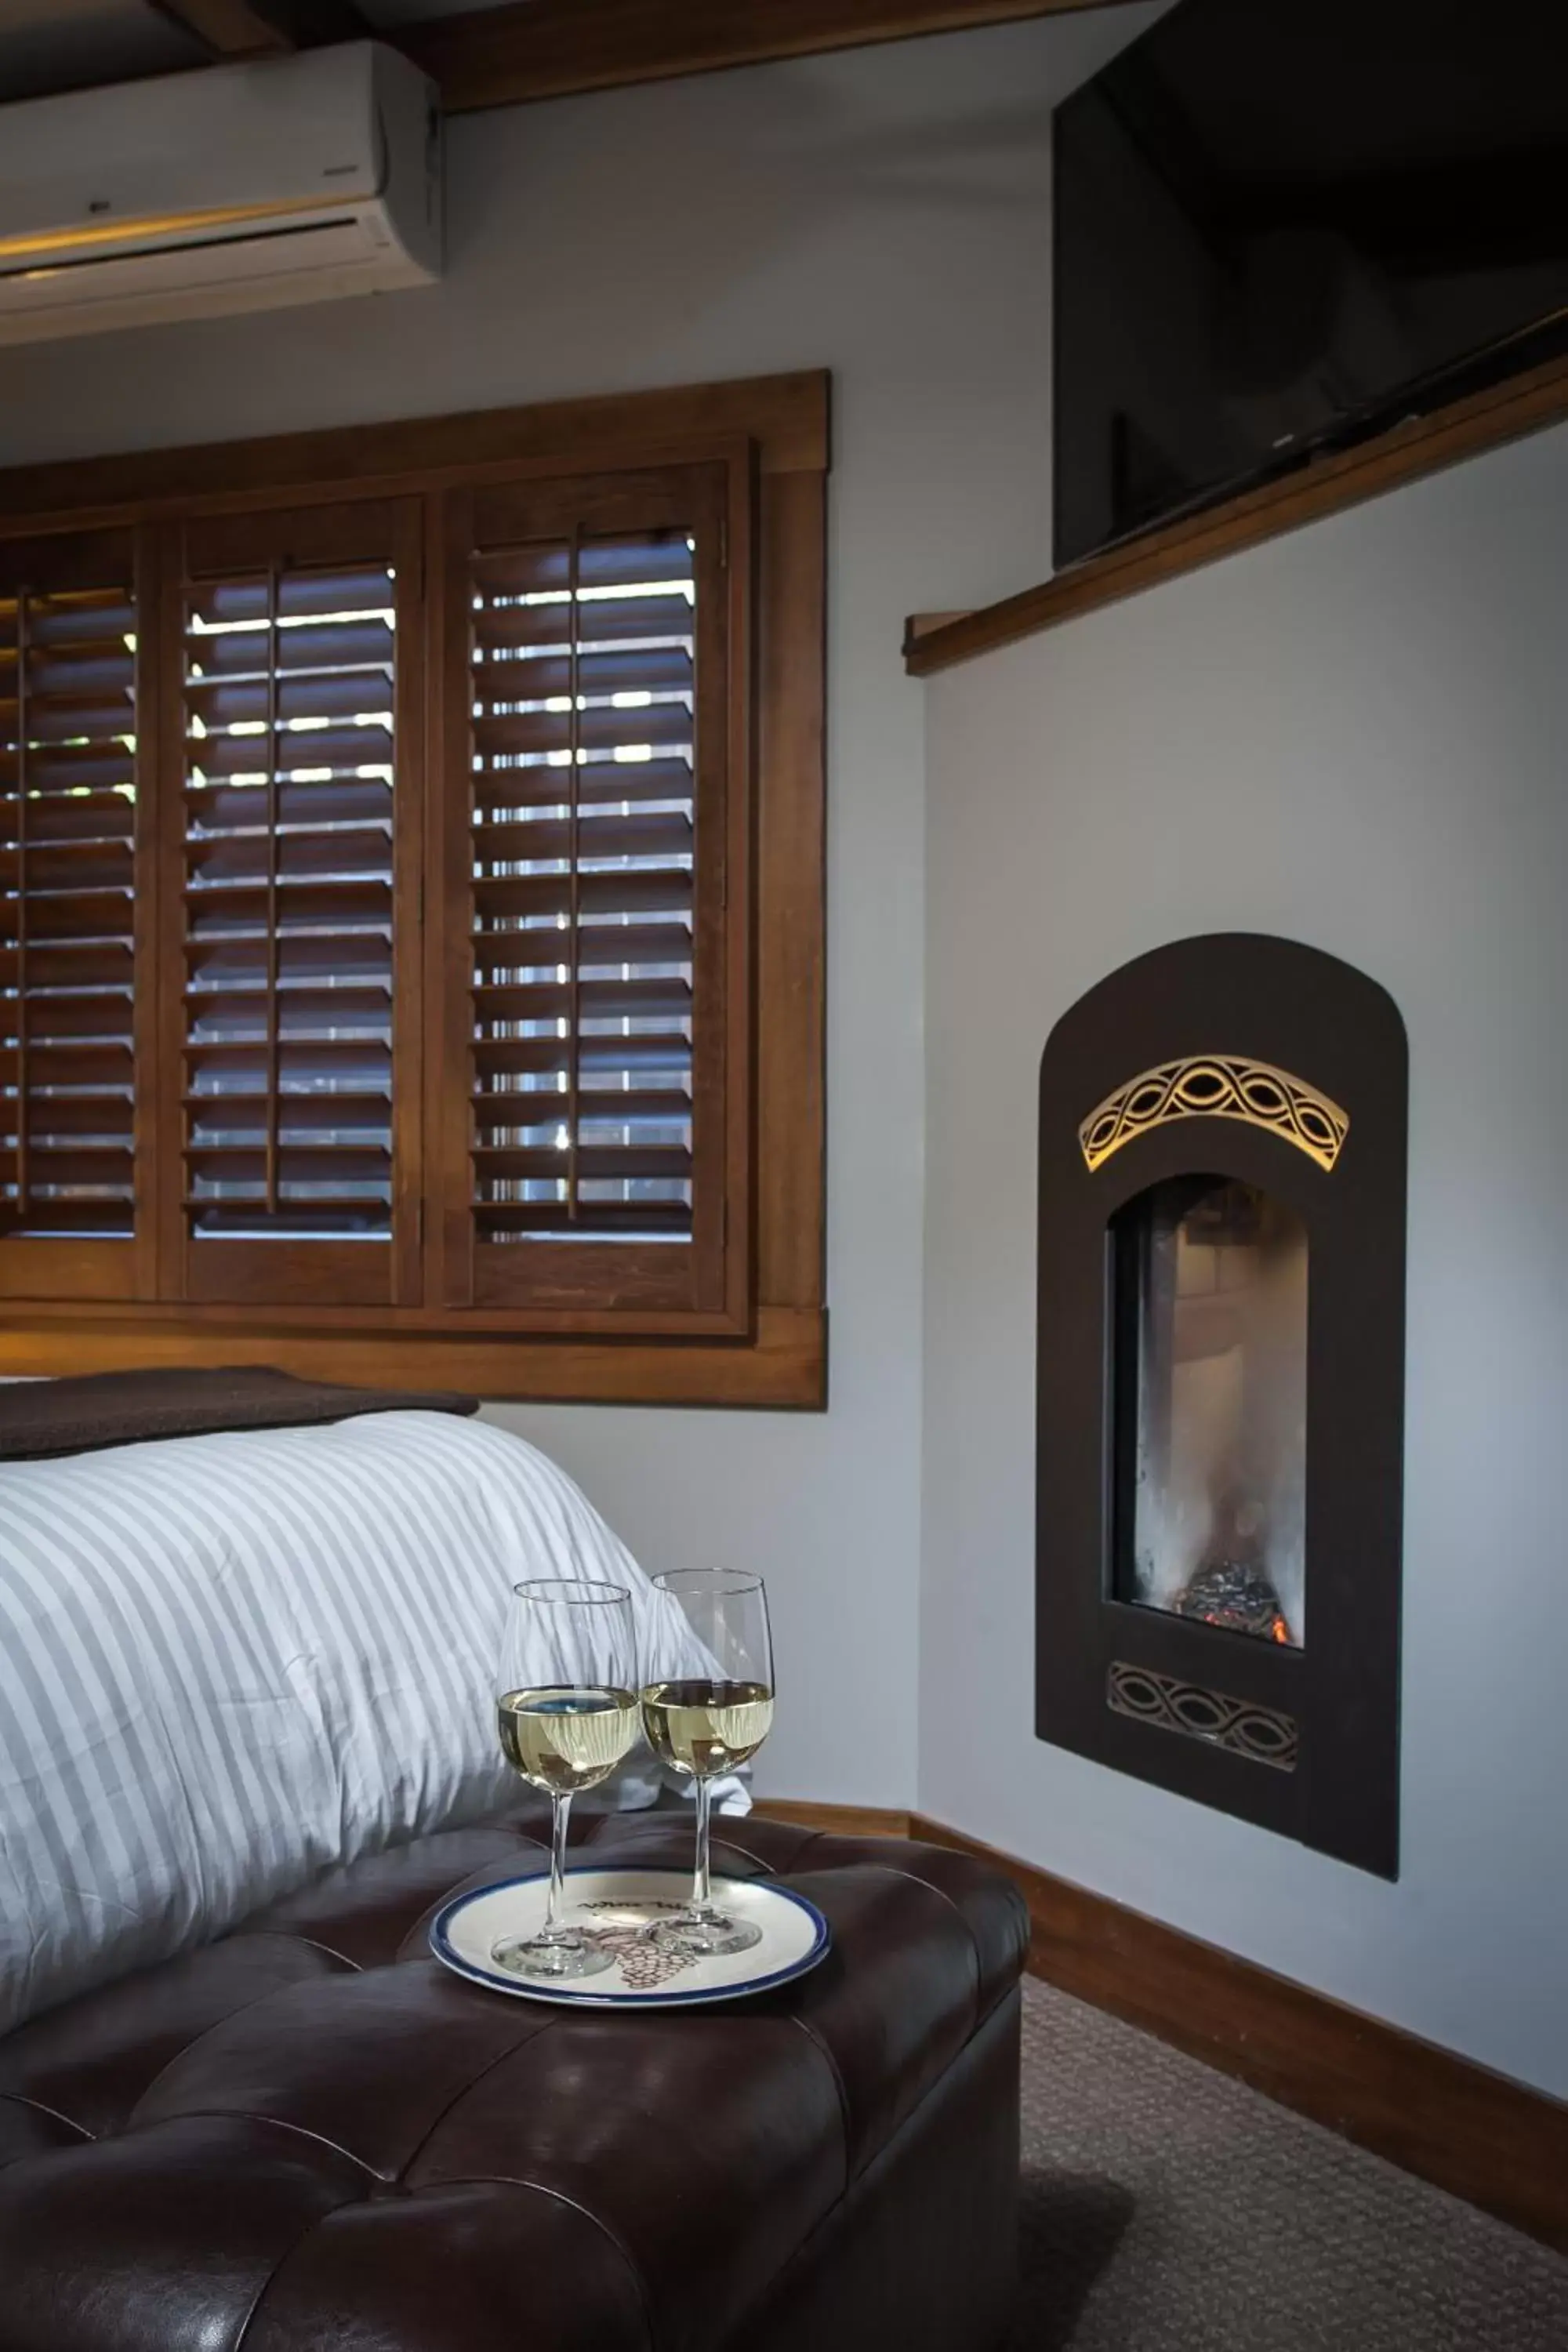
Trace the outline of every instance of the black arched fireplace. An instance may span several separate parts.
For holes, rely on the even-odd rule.
[[[1398,1867],[1398,1733],[1407,1056],[1401,1015],[1382,987],[1337,959],[1282,939],[1227,933],[1184,940],[1140,958],[1093,987],[1055,1026],[1043,1055],[1040,1096],[1037,1730],[1037,1736],[1393,1878]]]

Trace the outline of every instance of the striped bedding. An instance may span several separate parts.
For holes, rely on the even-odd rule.
[[[513,1786],[495,1750],[490,1684],[510,1585],[526,1576],[577,1575],[648,1588],[634,1561],[565,1475],[524,1442],[480,1422],[416,1411],[283,1431],[207,1435],[0,1468],[0,2032],[69,1995],[212,1937],[330,1864],[483,1812]],[[651,1759],[622,1779],[621,1802],[647,1802],[657,1793]]]

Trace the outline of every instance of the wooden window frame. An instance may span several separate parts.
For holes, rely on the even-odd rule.
[[[727,1017],[745,1083],[731,1090],[724,1141],[727,1216],[743,1221],[722,1297],[703,1317],[643,1318],[634,1333],[600,1313],[454,1306],[444,1282],[439,1218],[426,1212],[424,1302],[369,1307],[87,1299],[0,1299],[0,1374],[54,1374],[138,1365],[269,1362],[308,1376],[380,1385],[443,1385],[498,1399],[820,1408],[826,1401],[826,1322],[824,1298],[825,593],[828,377],[807,373],[0,471],[0,541],[125,528],[172,541],[185,524],[348,501],[425,501],[425,671],[442,657],[442,504],[451,491],[680,465],[722,466],[731,485],[731,572],[750,604],[750,673],[730,693],[730,754],[744,787],[731,793],[730,882],[748,918],[728,930]],[[437,1076],[452,1011],[426,979],[421,1020],[426,1148],[437,1147]],[[149,919],[179,880],[167,824],[141,868]],[[455,775],[432,722],[420,727],[431,830]],[[141,1118],[169,1127],[167,1040],[143,1068]],[[167,1218],[156,1235],[142,1217],[141,1252],[172,1246]],[[150,1026],[171,1031],[170,1009],[148,1008]],[[153,620],[166,667],[170,614]]]

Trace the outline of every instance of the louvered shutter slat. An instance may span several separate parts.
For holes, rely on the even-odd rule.
[[[616,811],[579,810],[575,819],[541,816],[526,824],[492,823],[485,831],[484,845],[489,861],[503,873],[510,865],[524,868],[543,862],[575,863],[583,868],[595,861],[636,859],[648,865],[660,860],[689,894],[693,829],[689,814],[682,809],[647,813],[630,807]]]
[[[580,970],[614,970],[627,964],[664,964],[680,961],[690,950],[689,927],[679,922],[627,921],[585,923],[580,928],[578,961]],[[476,975],[481,983],[516,966],[518,959],[517,934],[514,930],[476,931],[473,939]]]
[[[569,652],[558,649],[544,655],[511,657],[492,652],[487,683],[498,698],[521,699],[566,696],[574,689],[584,696],[689,691],[693,682],[693,662],[685,646],[674,645],[578,654],[574,667]],[[686,616],[676,608],[661,617],[668,625],[678,625]]]
[[[124,692],[101,690],[91,692],[43,691],[29,654],[30,688],[26,698],[25,751],[48,755],[48,747],[70,746],[74,751],[94,748],[100,742],[119,749],[128,730],[134,671],[134,656],[127,648],[123,655]],[[13,695],[8,715],[16,721],[16,703]],[[13,763],[18,755],[15,740],[9,747]],[[16,769],[10,769],[14,782]]]
[[[487,761],[509,755],[558,756],[563,765],[580,750],[618,751],[627,743],[686,751],[692,733],[690,710],[661,698],[637,711],[637,727],[627,725],[631,713],[614,708],[589,706],[574,712],[537,709],[503,710],[475,719],[476,753]]]
[[[570,593],[584,596],[612,589],[626,593],[652,583],[672,583],[667,593],[668,610],[690,600],[687,593],[693,577],[689,543],[683,532],[671,531],[579,538],[574,559],[573,542],[566,535],[510,549],[487,551],[483,558],[483,587],[492,595],[508,598],[555,592],[563,598]]]
[[[300,777],[325,782],[335,776],[357,777],[363,768],[391,765],[393,748],[390,730],[370,726],[285,722],[291,730],[280,739],[273,772],[279,777]],[[244,733],[226,734],[219,725],[210,730],[195,755],[208,780],[221,777],[265,779],[268,767],[264,756],[265,729],[251,732],[247,722],[230,720],[228,727],[247,726]]]
[[[646,1239],[679,1242],[690,1234],[690,1209],[681,1201],[668,1203],[645,1199],[629,1202],[608,1198],[595,1202],[593,1233],[595,1239],[629,1244]],[[554,1198],[542,1197],[529,1202],[525,1220],[530,1238],[536,1241],[580,1240],[584,1236],[569,1205]],[[473,1213],[479,1237],[497,1246],[514,1244],[521,1215],[515,1201],[499,1194],[476,1201]]]
[[[276,812],[278,824],[285,833],[357,824],[379,824],[390,832],[393,816],[392,787],[377,778],[290,781],[285,767],[277,791]],[[205,828],[211,827],[215,834],[240,833],[267,824],[268,807],[265,785],[233,783],[208,786],[189,820],[190,838],[199,840]]]
[[[131,842],[134,832],[133,760],[125,754],[120,763],[123,772],[117,778],[124,789],[94,788],[102,779],[72,778],[63,786],[52,789],[41,762],[31,762],[29,780],[34,792],[26,817],[28,844],[35,846],[73,840]],[[21,817],[14,795],[0,799],[0,843],[10,848],[17,842]]]
[[[184,1203],[193,1241],[390,1241],[393,1221],[395,572],[393,565],[281,562],[189,583],[184,655],[185,791]]]
[[[190,845],[190,870],[195,887],[268,881],[269,876],[282,886],[307,880],[382,881],[390,860],[391,828],[387,825],[313,831],[293,830],[280,826],[268,835],[247,831],[196,837]]]
[[[652,758],[634,764],[589,760],[579,764],[578,807],[588,814],[605,803],[613,805],[678,802],[690,788],[690,773],[687,761]],[[515,767],[475,775],[475,801],[481,812],[558,804],[559,781],[552,765],[531,771]]]
[[[18,987],[25,968],[31,987],[50,992],[89,992],[99,996],[120,995],[132,988],[135,958],[125,941],[86,942],[71,940],[34,941],[23,951],[16,946],[0,947],[0,987],[9,992]]]
[[[20,847],[0,848],[0,888],[14,892],[19,887],[23,856],[26,861],[26,881],[29,891],[46,897],[98,892],[129,894],[133,884],[132,844],[129,840],[87,839],[62,841],[33,838],[30,834],[25,853]]]
[[[215,991],[205,997],[197,990],[187,992],[186,1003],[193,1048],[212,1041],[254,1040],[258,1053],[272,1040],[315,1046],[347,1039],[373,1042],[378,1048],[390,1052],[387,1041],[387,996],[385,989],[345,987],[319,991],[304,986],[282,993],[270,1009],[264,992],[253,1004],[243,992]],[[207,1066],[206,1055],[192,1053],[193,1086],[197,1086]]]
[[[602,1034],[596,1038],[607,1063],[616,1045],[636,1044],[629,1024],[657,1020],[668,1034],[669,1050],[683,1036],[689,1059],[689,1035],[674,1025],[689,1009],[689,983],[677,974],[616,982],[572,981],[480,986],[475,989],[475,1009],[481,1021],[532,1026],[546,1024],[571,1045],[575,1011],[578,1024],[577,1045],[584,1049],[596,1027]]]
[[[595,643],[602,648],[625,641],[656,642],[669,638],[690,610],[684,591],[641,597],[629,593],[602,603],[595,616]],[[557,616],[550,604],[530,605],[507,600],[503,581],[492,571],[489,584],[496,599],[475,615],[475,643],[493,655],[510,647],[529,650],[561,643]]]
[[[289,1042],[286,1034],[276,1058],[279,1087],[291,1097],[320,1091],[331,1099],[366,1089],[390,1096],[393,1056],[374,1037],[342,1036],[297,1045]],[[261,1047],[240,1040],[212,1045],[201,1054],[192,1077],[192,1100],[209,1095],[233,1096],[268,1092],[268,1068]]]
[[[195,876],[187,893],[187,928],[190,938],[201,939],[243,929],[279,937],[309,930],[323,933],[390,929],[390,887],[384,877],[320,881],[294,877],[279,871],[274,888],[262,882],[204,883]],[[192,843],[193,861],[201,855],[201,843]]]
[[[570,868],[562,861],[562,870],[532,874],[506,873],[476,883],[474,902],[481,922],[552,923],[563,929],[593,915],[611,919],[618,917],[689,914],[692,900],[692,880],[689,868],[632,868],[612,875]],[[516,934],[531,957],[548,944],[541,938],[526,939]]]
[[[269,709],[275,707],[279,722],[289,726],[308,721],[357,720],[362,708],[356,674],[323,671],[306,674],[292,673],[249,678],[205,677],[189,681],[186,695],[186,711],[210,731],[230,727],[265,725]]]
[[[0,591],[0,1234],[78,1240],[130,1240],[135,1218],[135,829],[137,611],[129,543],[121,572],[68,588],[28,585],[24,576]],[[39,552],[44,574],[61,559],[58,547]],[[94,569],[82,549],[76,569]]]
[[[618,1082],[624,1074],[654,1070],[683,1071],[689,1064],[690,1038],[684,1031],[663,1035],[627,1035],[616,1031],[602,1038],[587,1034],[574,1039],[559,1032],[541,1036],[492,1038],[486,1043],[485,1066],[495,1073],[565,1073],[575,1065],[582,1073],[604,1073],[610,1083]]]

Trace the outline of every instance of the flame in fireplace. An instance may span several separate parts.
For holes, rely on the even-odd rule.
[[[1182,1608],[1179,1612],[1199,1622],[1229,1630],[1243,1630],[1255,1633],[1279,1645],[1296,1646],[1288,1621],[1277,1611],[1266,1627],[1238,1625],[1236,1616],[1226,1610]]]

